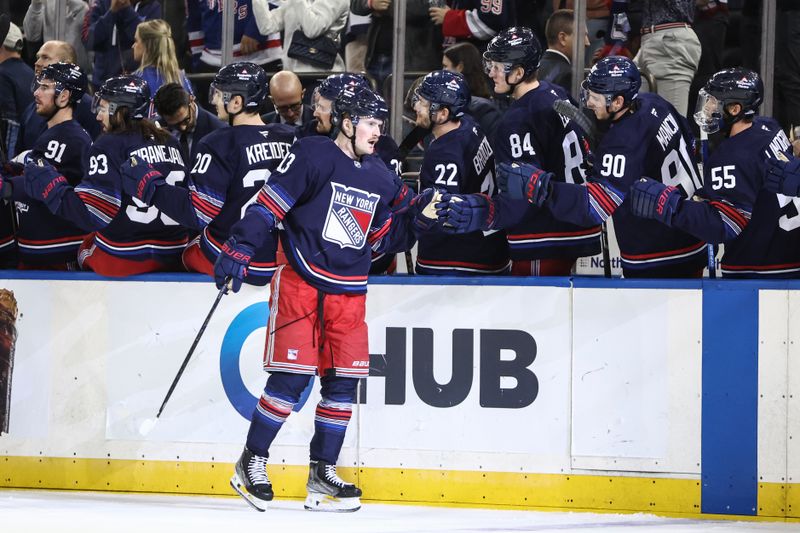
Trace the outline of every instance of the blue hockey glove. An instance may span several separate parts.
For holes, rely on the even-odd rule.
[[[437,211],[443,232],[459,234],[491,229],[495,213],[495,206],[491,199],[485,194],[454,194],[444,193],[441,199],[445,205]]]
[[[769,192],[780,193],[792,197],[796,197],[800,196],[800,158],[793,158],[787,162],[776,159],[770,158],[767,161],[767,173],[765,179],[765,187]]]
[[[121,179],[124,192],[140,200],[150,206],[157,187],[166,184],[164,176],[150,164],[138,156],[133,155],[124,161],[120,168]]]
[[[24,188],[27,195],[34,199],[42,201],[52,213],[56,214],[64,194],[70,187],[68,180],[51,165],[43,159],[38,159],[25,164],[25,171]]]
[[[434,188],[429,188],[422,191],[410,201],[409,209],[414,219],[414,225],[419,230],[428,231],[438,224],[438,220],[437,209],[445,206],[441,201],[441,193]]]
[[[639,217],[657,220],[671,227],[673,217],[678,209],[682,197],[679,189],[664,184],[647,177],[643,177],[632,185],[628,194],[632,212]]]
[[[526,199],[532,204],[538,207],[542,206],[549,195],[550,184],[553,174],[545,171],[531,164],[523,163],[500,163],[497,167],[497,177],[498,187],[503,194],[507,194],[512,199]]]
[[[254,252],[253,248],[247,245],[237,243],[235,237],[230,237],[223,245],[222,249],[214,265],[214,277],[217,288],[220,289],[227,283],[228,279],[232,280],[231,290],[235,293],[240,289],[243,280],[247,273],[247,268],[253,256]]]

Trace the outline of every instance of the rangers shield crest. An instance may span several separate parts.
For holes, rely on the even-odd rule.
[[[323,239],[337,244],[342,248],[349,247],[359,249],[363,247],[367,239],[367,235],[379,201],[380,195],[335,183],[331,183],[332,191],[331,201],[323,230]]]

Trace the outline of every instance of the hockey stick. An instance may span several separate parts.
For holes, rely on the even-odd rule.
[[[709,272],[709,279],[716,279],[716,251],[713,243],[707,243],[707,265]],[[709,156],[708,143],[708,133],[703,130],[702,125],[700,128],[701,150],[701,155],[702,165],[706,164]],[[703,173],[701,169],[701,176]]]
[[[599,142],[599,133],[596,127],[583,112],[567,100],[555,100],[552,106],[553,110],[577,124],[585,133],[591,150],[595,149]],[[601,225],[601,249],[603,265],[604,277],[611,278],[611,271],[607,224],[604,221]]]
[[[199,342],[210,320],[222,298],[229,291],[232,280],[229,278],[224,286],[220,289],[212,306],[194,340],[181,366],[172,382],[156,416],[156,420],[159,418],[165,407],[185,369]]]

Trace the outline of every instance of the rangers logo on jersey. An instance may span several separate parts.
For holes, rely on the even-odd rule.
[[[323,239],[337,244],[342,248],[351,247],[349,248],[361,249],[367,240],[367,235],[381,195],[331,182],[333,191],[323,231]]]

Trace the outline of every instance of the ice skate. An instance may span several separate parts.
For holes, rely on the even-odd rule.
[[[307,486],[308,493],[304,506],[306,510],[333,512],[355,512],[361,507],[360,498],[362,491],[352,483],[348,483],[337,476],[336,465],[320,461],[311,461]]]
[[[236,465],[234,473],[230,481],[232,488],[253,507],[259,511],[265,511],[274,495],[266,470],[267,457],[256,455],[246,447]]]

